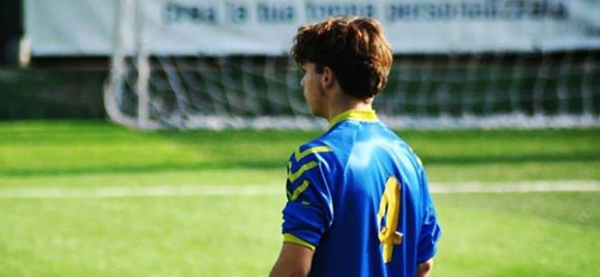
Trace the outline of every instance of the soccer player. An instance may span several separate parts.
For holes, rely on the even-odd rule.
[[[299,27],[290,53],[305,73],[301,82],[307,103],[313,115],[328,119],[329,129],[320,137],[301,146],[291,156],[288,163],[287,202],[283,210],[283,247],[269,276],[382,277],[390,276],[401,277],[428,276],[431,270],[438,240],[441,234],[423,166],[411,148],[380,121],[372,108],[373,98],[385,88],[392,61],[391,47],[384,35],[381,25],[375,19],[361,18],[332,18],[320,23]]]

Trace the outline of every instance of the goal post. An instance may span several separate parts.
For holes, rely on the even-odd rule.
[[[109,77],[105,86],[105,106],[111,120],[130,127],[142,129],[173,128],[283,128],[288,129],[325,128],[327,122],[313,118],[304,102],[300,81],[303,74],[287,54],[296,26],[330,16],[345,15],[373,16],[381,21],[394,46],[394,62],[385,91],[377,97],[374,106],[382,120],[393,128],[515,128],[580,127],[600,126],[600,24],[594,14],[600,13],[600,3],[584,0],[534,0],[530,1],[486,0],[455,1],[417,0],[400,5],[393,1],[362,1],[340,0],[338,4],[321,4],[305,0],[269,1],[241,0],[235,3],[196,0],[164,1],[118,0],[115,19],[115,40]],[[509,3],[522,3],[514,7]]]

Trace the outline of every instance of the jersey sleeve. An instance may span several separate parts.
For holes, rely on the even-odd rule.
[[[435,207],[429,191],[428,184],[424,171],[422,171],[420,176],[423,193],[423,198],[424,212],[420,236],[418,243],[417,263],[419,264],[432,258],[437,253],[437,244],[441,236],[441,228],[437,219]]]
[[[321,238],[327,229],[331,226],[333,219],[333,208],[331,196],[328,183],[328,178],[330,170],[330,165],[325,156],[332,155],[331,151],[328,147],[322,146],[302,146],[290,158],[288,164],[288,176],[286,184],[287,202],[283,210],[283,219],[282,232],[284,235],[284,241],[303,245],[313,249],[318,245]]]

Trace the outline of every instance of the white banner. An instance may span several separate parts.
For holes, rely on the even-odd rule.
[[[319,21],[330,16],[349,15],[374,17],[383,24],[387,36],[397,53],[440,53],[552,51],[587,49],[600,49],[600,1],[590,0],[355,0],[137,0],[137,5],[129,5],[129,9],[118,9],[119,1],[136,2],[129,0],[25,0],[26,32],[34,56],[49,56],[110,55],[113,51],[117,32],[128,51],[140,47],[151,54],[196,55],[201,54],[214,55],[251,54],[282,55],[288,53],[296,29],[301,25]],[[123,18],[121,30],[116,26],[118,14]]]

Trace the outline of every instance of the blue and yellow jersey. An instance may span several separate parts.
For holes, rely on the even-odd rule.
[[[283,210],[283,227],[284,241],[303,245],[315,250],[310,276],[415,276],[417,265],[433,257],[436,252],[436,245],[441,233],[429,191],[425,173],[420,161],[409,146],[378,120],[374,110],[351,110],[341,114],[331,121],[329,130],[320,137],[299,147],[291,156],[288,164],[287,195],[288,201]]]

